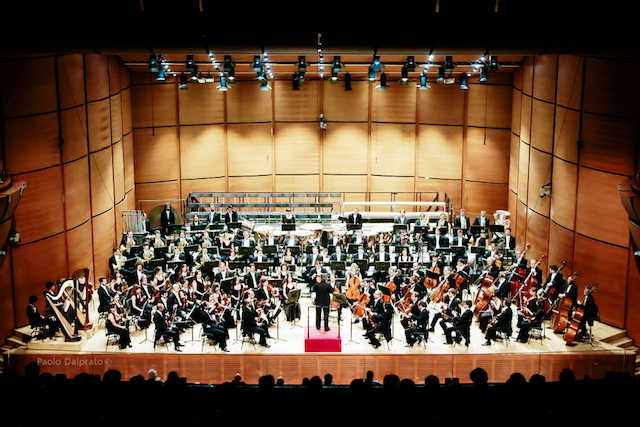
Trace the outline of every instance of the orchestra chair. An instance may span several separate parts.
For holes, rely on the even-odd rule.
[[[546,328],[543,323],[539,326],[532,326],[529,331],[528,334],[528,338],[529,340],[533,339],[537,339],[540,340],[541,344],[543,343],[546,338]]]
[[[416,331],[415,332],[411,332],[411,335],[413,338],[418,340],[418,344],[426,349],[427,347],[428,336],[426,332],[422,332]]]
[[[494,342],[501,341],[507,346],[509,345],[510,337],[511,339],[511,334],[509,334],[505,331],[501,330],[497,331],[496,332],[496,338],[492,341]]]
[[[31,330],[30,338],[28,339],[40,340],[43,342],[49,335],[48,330],[49,332],[49,327],[48,325],[43,323],[44,324],[30,324]]]
[[[119,334],[109,331],[105,326],[106,342],[105,347],[105,351],[107,350],[111,342],[111,345],[119,345],[119,340],[120,338]]]
[[[202,328],[200,333],[202,338],[202,343],[201,350],[203,352],[206,341],[209,340],[209,344],[215,349],[216,346],[220,347],[219,346],[219,342],[213,338],[213,334],[205,333],[203,329]]]
[[[387,341],[385,337],[383,332],[377,331],[375,331],[374,334],[378,341],[381,342],[386,342],[387,350],[390,351],[390,341]],[[393,336],[392,339],[390,340],[393,340]]]
[[[162,338],[162,340],[161,344],[164,344],[166,347],[168,351],[169,347],[169,344],[172,343],[172,340],[167,334],[157,330],[155,330],[154,336],[153,347],[155,352],[155,350],[159,340]]]

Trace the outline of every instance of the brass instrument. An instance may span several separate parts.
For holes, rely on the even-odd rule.
[[[116,258],[116,264],[112,264],[113,269],[116,271],[118,271],[122,269],[125,264],[127,260],[127,259],[125,256],[121,255],[117,255]]]

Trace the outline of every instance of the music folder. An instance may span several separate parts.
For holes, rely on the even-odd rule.
[[[277,245],[266,245],[262,247],[262,250],[264,254],[270,254],[277,253],[278,251],[278,249]]]
[[[373,264],[375,265],[375,269],[379,271],[384,271],[388,270],[391,264],[389,261],[377,261]]]
[[[393,228],[394,233],[398,233],[400,230],[407,231],[408,231],[409,225],[410,224],[395,224],[394,223]]]
[[[246,264],[244,261],[229,261],[229,269],[233,270],[240,269],[240,270],[244,269],[244,268]]]
[[[283,223],[281,226],[281,230],[284,231],[295,231],[296,229],[296,224],[294,223]]]
[[[227,228],[230,229],[240,229],[242,225],[241,222],[228,222],[227,224]]]
[[[362,229],[362,224],[347,223],[347,230],[357,230]]]
[[[331,261],[330,266],[331,270],[334,271],[344,271],[346,267],[346,265],[344,261]]]

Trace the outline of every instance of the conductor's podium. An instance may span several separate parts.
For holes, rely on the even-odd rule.
[[[305,352],[341,352],[342,344],[342,339],[339,335],[339,327],[333,324],[329,331],[326,331],[322,328],[318,331],[314,325],[306,327],[308,328],[305,335]]]

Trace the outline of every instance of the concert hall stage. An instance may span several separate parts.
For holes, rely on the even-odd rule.
[[[144,342],[145,331],[131,331],[133,348],[120,351],[117,345],[110,345],[106,351],[106,338],[102,321],[95,327],[93,336],[78,343],[65,343],[60,337],[55,341],[31,341],[28,345],[5,352],[5,368],[22,373],[27,364],[35,361],[41,366],[41,372],[63,373],[70,377],[82,372],[87,372],[100,375],[110,369],[118,369],[126,379],[139,374],[144,376],[153,367],[163,379],[172,370],[193,383],[219,384],[232,379],[239,372],[247,383],[255,385],[261,375],[283,376],[287,384],[300,384],[303,378],[332,373],[335,384],[348,384],[355,378],[363,378],[367,370],[373,370],[379,381],[387,374],[393,374],[422,383],[427,375],[437,375],[441,381],[448,377],[458,378],[461,383],[469,383],[469,372],[477,367],[485,368],[491,382],[505,382],[513,372],[520,372],[527,378],[534,374],[544,375],[548,381],[556,380],[563,368],[571,368],[579,379],[588,374],[591,378],[602,378],[607,371],[634,372],[636,352],[608,344],[623,338],[625,332],[597,322],[593,329],[594,342],[568,347],[560,336],[548,330],[544,340],[533,339],[527,344],[511,341],[507,343],[497,342],[485,347],[483,336],[475,322],[471,329],[471,346],[447,345],[438,325],[426,346],[405,347],[404,333],[397,318],[394,327],[394,339],[375,350],[362,335],[364,331],[359,324],[352,325],[346,312],[341,327],[342,348],[340,353],[305,353],[307,314],[303,308],[303,318],[297,327],[281,319],[278,327],[273,326],[270,331],[274,339],[269,340],[270,349],[246,342],[236,341],[236,329],[229,329],[228,354],[199,339],[200,325],[181,334],[181,341],[186,343],[182,353],[175,352],[172,347],[159,346],[154,350],[152,341],[153,325],[147,334],[150,341]],[[29,326],[17,330],[16,336],[30,333]],[[334,316],[331,322],[332,332],[337,334],[337,320]]]

